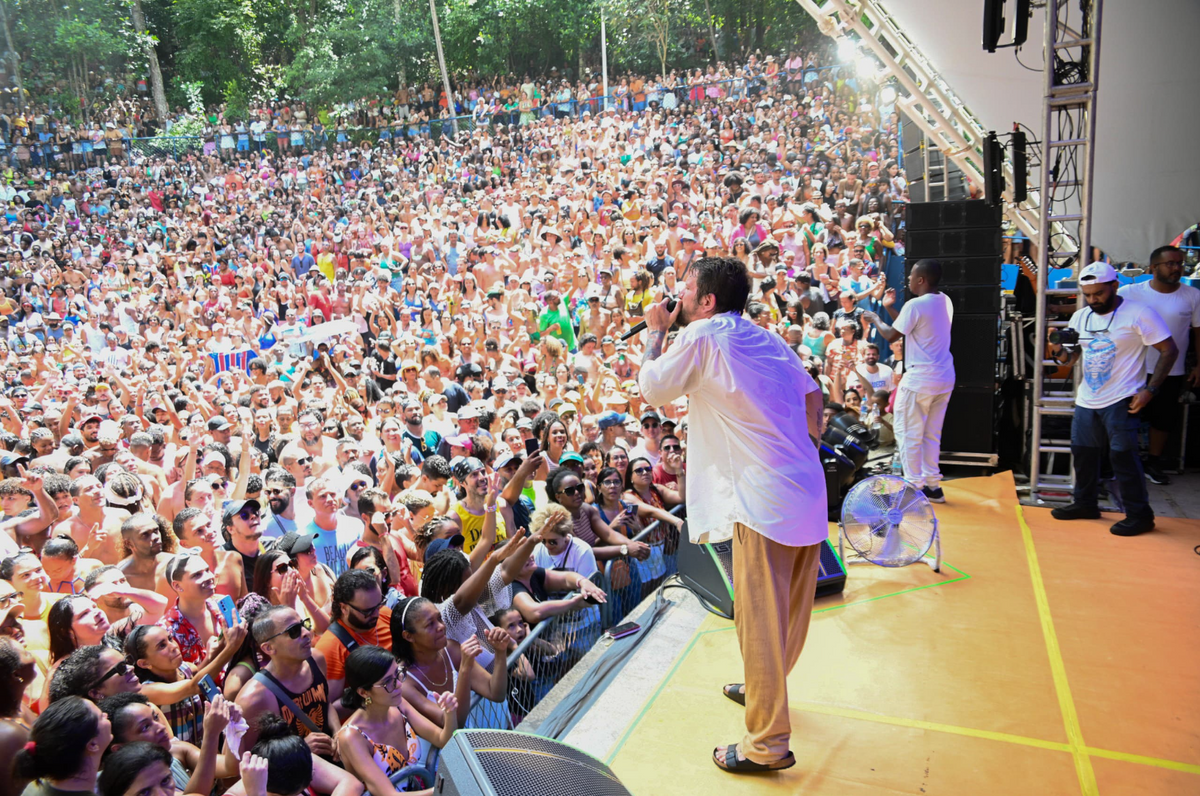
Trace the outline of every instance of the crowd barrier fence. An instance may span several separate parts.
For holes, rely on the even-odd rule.
[[[668,577],[677,571],[677,550],[681,542],[679,530],[670,524],[654,521],[632,540],[650,544],[652,555],[645,561],[611,561],[591,579],[606,592],[607,602],[598,606],[590,605],[575,611],[554,616],[539,623],[508,656],[508,694],[505,704],[474,695],[466,724],[467,728],[514,729],[533,709],[594,646],[606,630],[619,623]],[[684,516],[684,506],[678,506],[670,512],[676,516]]]

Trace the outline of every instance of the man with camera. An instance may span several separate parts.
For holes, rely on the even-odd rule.
[[[1062,364],[1073,364],[1082,357],[1082,378],[1077,386],[1071,445],[1075,472],[1074,503],[1051,511],[1058,520],[1099,519],[1098,493],[1101,456],[1106,447],[1119,487],[1127,517],[1110,527],[1113,535],[1134,536],[1154,529],[1154,514],[1149,504],[1142,464],[1138,455],[1139,413],[1162,387],[1179,353],[1168,327],[1156,311],[1146,304],[1130,302],[1118,295],[1118,276],[1110,264],[1094,262],[1081,270],[1077,284],[1088,306],[1074,313],[1067,328],[1051,336],[1053,358]],[[1159,360],[1148,382],[1145,377],[1146,346],[1159,351]]]

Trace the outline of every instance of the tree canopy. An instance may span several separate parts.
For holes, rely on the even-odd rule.
[[[402,80],[410,84],[436,79],[437,67],[429,5],[427,0],[186,0],[2,0],[7,93],[14,98],[17,73],[30,99],[50,99],[63,108],[88,107],[126,89],[132,82],[160,80],[171,109],[187,105],[186,86],[198,84],[206,105],[225,105],[226,115],[235,117],[251,102],[287,97],[325,103],[360,98],[395,90]],[[453,75],[544,75],[554,70],[571,79],[601,67],[600,18],[607,18],[609,75],[631,72],[650,74],[693,68],[718,60],[737,61],[756,50],[778,53],[789,48],[813,22],[793,0],[436,0],[448,70]]]

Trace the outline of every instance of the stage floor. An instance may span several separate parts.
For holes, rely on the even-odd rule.
[[[1107,532],[1111,521],[1059,523],[1045,509],[1019,508],[1010,474],[944,483],[948,503],[937,507],[945,562],[940,575],[921,563],[898,571],[866,565],[852,566],[844,595],[818,601],[805,651],[788,682],[796,766],[788,771],[746,777],[722,773],[710,761],[712,747],[741,739],[743,709],[720,694],[722,684],[742,680],[742,664],[732,623],[710,615],[673,663],[663,661],[664,679],[605,759],[635,796],[686,794],[1073,794],[1200,794],[1200,555],[1200,522],[1161,518],[1156,532],[1137,538],[1118,538]]]

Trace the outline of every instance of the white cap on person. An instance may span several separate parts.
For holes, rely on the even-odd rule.
[[[1118,281],[1118,276],[1116,271],[1110,264],[1102,262],[1095,262],[1090,264],[1081,270],[1078,280],[1079,285],[1088,284],[1094,284]]]

